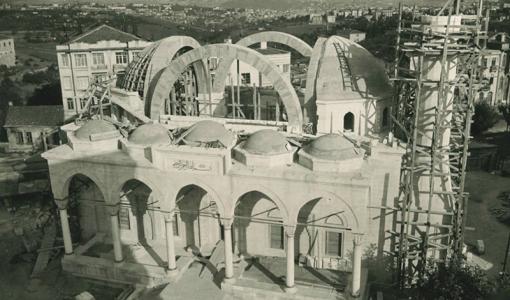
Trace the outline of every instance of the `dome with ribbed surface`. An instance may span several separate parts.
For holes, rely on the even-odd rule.
[[[185,143],[192,146],[200,146],[206,143],[220,142],[225,148],[231,146],[234,140],[234,134],[225,128],[223,124],[209,120],[204,120],[198,122],[191,126],[185,134],[184,139]]]
[[[310,155],[317,158],[321,159],[330,160],[342,160],[354,158],[360,156],[360,154],[355,147],[352,142],[343,136],[338,134],[328,134],[317,138],[304,147],[304,151]]]
[[[90,140],[90,135],[98,134],[100,133],[109,132],[117,130],[117,128],[111,123],[101,119],[96,119],[98,120],[90,120],[88,121],[78,129],[75,131],[75,135],[77,139],[84,140]]]
[[[154,123],[149,123],[140,126],[133,131],[128,138],[129,142],[136,144],[142,145],[165,144],[169,144],[171,141],[167,128],[160,124]]]
[[[256,132],[249,136],[245,143],[243,145],[243,149],[250,153],[262,155],[287,153],[292,149],[284,136],[280,133],[274,130],[268,129],[264,129]]]

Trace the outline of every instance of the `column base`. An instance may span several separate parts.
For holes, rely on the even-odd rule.
[[[235,278],[231,277],[232,278],[226,278],[226,276],[223,280],[223,283],[227,284],[231,284],[235,283],[236,279],[235,281]]]
[[[124,257],[122,260],[114,260],[114,263],[117,264],[121,264],[125,261]]]
[[[360,293],[355,294],[351,293],[351,297],[354,298],[359,298],[360,297]]]
[[[69,252],[71,253],[65,253],[65,256],[70,257],[68,256],[73,256],[74,254],[74,252]]]
[[[292,286],[292,287],[285,286],[284,289],[286,293],[293,294],[297,292],[297,288],[296,286]]]
[[[166,272],[167,276],[172,277],[174,277],[178,275],[179,274],[179,270],[176,268],[172,269],[168,269],[167,267]]]

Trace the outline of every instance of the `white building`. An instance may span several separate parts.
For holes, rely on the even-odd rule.
[[[230,68],[230,76],[227,77],[226,82],[227,86],[233,85],[238,86],[237,70],[238,62],[239,64],[239,72],[240,76],[239,81],[239,85],[244,86],[271,87],[272,85],[270,81],[262,76],[258,70],[252,66],[242,61],[235,61]],[[272,62],[273,62],[290,82],[290,74],[291,57],[290,52],[284,50],[268,47],[266,42],[262,42],[259,48],[254,49],[264,55]]]
[[[143,49],[152,43],[144,40],[136,36],[119,30],[106,25],[102,25],[75,38],[68,43],[56,47],[57,52],[62,94],[62,100],[66,119],[81,112],[85,105],[87,100],[87,92],[90,82],[97,80],[102,80],[110,78],[113,76],[122,76],[127,65]]]
[[[0,65],[4,65],[8,67],[11,67],[15,65],[16,60],[14,42],[13,38],[0,35]]]

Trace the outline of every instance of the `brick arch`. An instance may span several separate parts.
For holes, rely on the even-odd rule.
[[[344,210],[345,215],[341,217],[346,220],[346,225],[351,227],[353,233],[360,232],[361,228],[360,227],[359,221],[351,205],[346,201],[340,197],[333,193],[326,191],[318,191],[320,192],[313,193],[306,195],[306,200],[298,206],[291,212],[290,219],[291,222],[296,222],[297,224],[299,213],[303,207],[313,200],[320,199],[319,202],[324,200],[324,198],[328,198],[335,202],[334,206]]]
[[[249,188],[238,191],[234,194],[232,198],[234,202],[231,209],[230,216],[234,216],[237,204],[243,196],[251,192],[258,192],[268,197],[268,199],[274,203],[278,208],[282,216],[283,222],[285,224],[295,224],[290,217],[289,210],[288,208],[278,195],[269,189],[263,186],[259,185],[249,186]]]
[[[266,31],[252,34],[241,39],[235,44],[242,46],[247,47],[260,42],[272,42],[285,45],[295,50],[305,57],[312,57],[312,47],[302,40],[290,34],[276,31]],[[216,72],[213,88],[213,93],[223,93],[225,88],[225,84],[227,76],[234,59],[227,57],[221,61]]]
[[[231,57],[245,62],[251,65],[261,72],[264,76],[270,80],[278,93],[286,109],[288,120],[288,131],[295,132],[301,132],[302,126],[302,116],[299,99],[293,87],[289,81],[285,79],[283,75],[274,64],[263,55],[254,50],[241,46],[229,44],[213,44],[189,51],[171,62],[169,66],[162,70],[158,77],[151,82],[151,91],[146,100],[146,107],[151,108],[145,112],[152,119],[158,119],[165,100],[168,96],[173,85],[181,73],[191,64],[209,57]]]

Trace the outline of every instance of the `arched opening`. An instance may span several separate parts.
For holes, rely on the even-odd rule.
[[[389,111],[388,107],[386,107],[383,109],[382,116],[382,127],[384,128],[388,126],[389,126]]]
[[[351,254],[352,237],[351,230],[348,223],[347,213],[334,199],[321,197],[311,200],[301,207],[298,214],[297,224],[295,235],[295,255],[298,259],[299,265],[304,267],[296,272],[296,277],[301,276],[301,280],[307,282],[319,285],[332,286],[338,290],[345,290],[348,283],[348,276],[352,269],[350,253]]]
[[[222,239],[221,233],[222,233],[218,216],[218,212],[217,205],[209,193],[204,189],[196,185],[189,185],[184,187],[178,192],[176,200],[177,214],[174,232],[176,239],[176,243],[181,246],[206,256],[210,255],[215,248],[219,240]]]
[[[353,132],[354,130],[354,125],[355,119],[353,113],[349,112],[345,114],[343,118],[343,126],[344,132]]]
[[[109,218],[108,213],[105,207],[105,201],[102,193],[96,183],[86,176],[81,174],[76,174],[70,180],[68,191],[69,203],[68,202],[69,223],[73,241],[87,241],[99,233],[111,236],[111,229],[109,223]]]
[[[119,226],[121,231],[121,239],[128,244],[124,252],[127,260],[130,260],[148,265],[163,266],[165,263],[163,259],[163,247],[165,239],[165,235],[163,223],[164,221],[163,215],[158,211],[159,204],[152,190],[148,185],[137,179],[131,179],[124,183],[120,192]]]
[[[237,254],[242,255],[247,258],[248,266],[243,277],[266,281],[272,283],[283,284],[282,277],[286,274],[285,259],[285,238],[283,220],[280,209],[268,196],[263,193],[257,191],[253,191],[245,194],[238,199],[234,213],[234,250]]]

